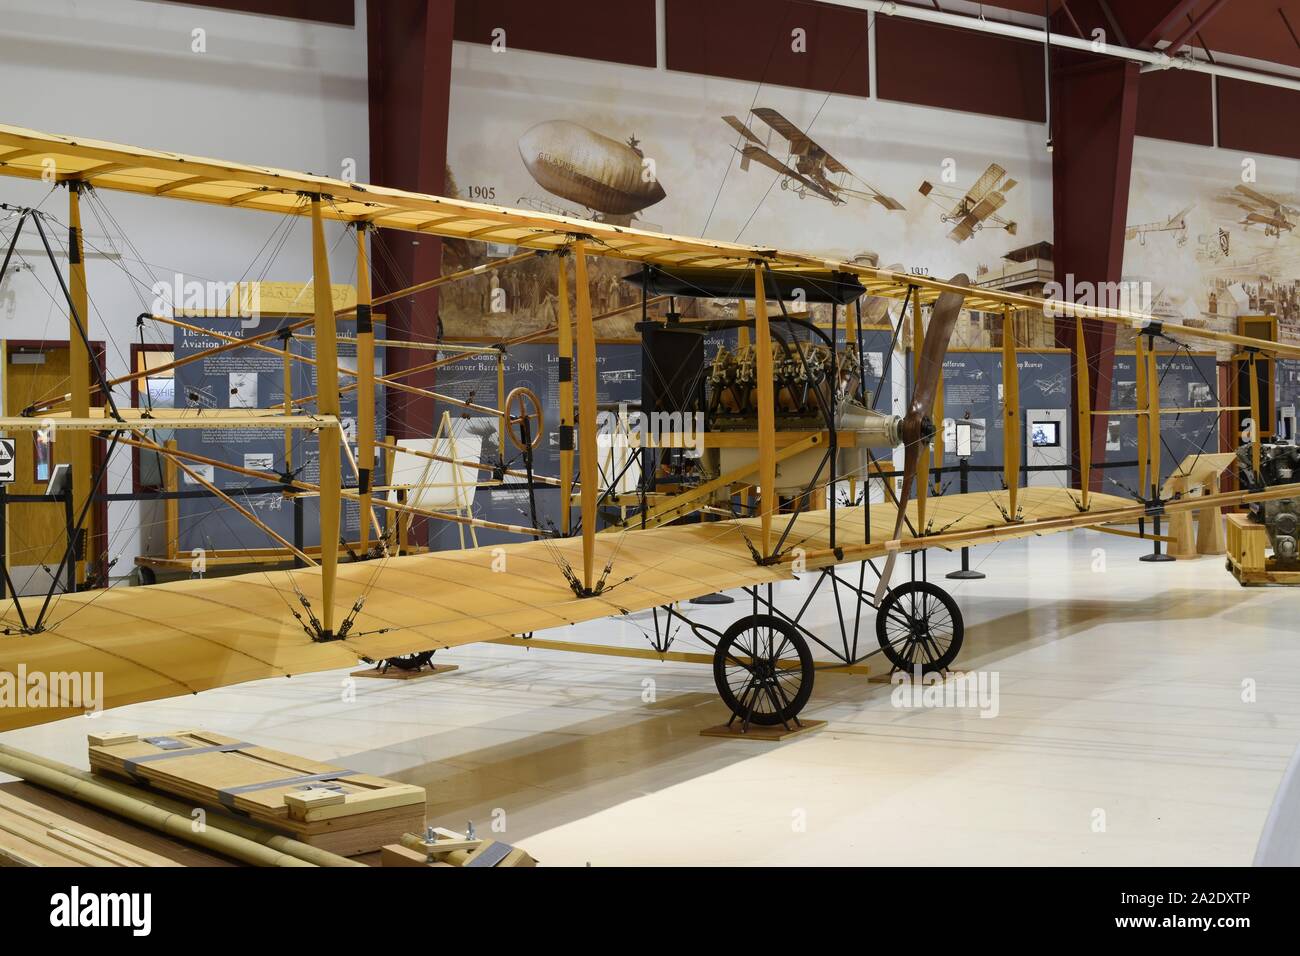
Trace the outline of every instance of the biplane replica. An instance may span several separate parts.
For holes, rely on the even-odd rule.
[[[996,214],[1007,201],[1006,194],[1017,184],[1000,165],[992,163],[969,190],[963,193],[923,180],[918,190],[922,196],[929,198],[943,210],[941,221],[955,224],[947,236],[955,242],[962,243],[988,225],[1003,229],[1010,235],[1016,235],[1017,224]]]
[[[1293,217],[1300,216],[1300,210],[1267,195],[1246,185],[1239,184],[1234,189],[1235,195],[1231,199],[1246,214],[1240,223],[1248,229],[1256,225],[1262,225],[1265,237],[1280,237],[1283,232],[1292,232],[1296,226]]]
[[[1181,247],[1187,243],[1187,226],[1185,217],[1193,207],[1189,206],[1165,220],[1138,224],[1127,226],[1125,232],[1126,240],[1138,239],[1140,245],[1145,245],[1147,235],[1170,232],[1175,234],[1176,244]]]
[[[791,190],[801,199],[811,195],[828,201],[834,206],[845,205],[849,199],[873,201],[891,211],[900,211],[905,208],[897,201],[863,180],[779,112],[771,108],[759,107],[751,110],[751,115],[761,120],[786,141],[786,159],[782,160],[772,152],[770,131],[766,140],[760,138],[751,127],[734,115],[726,115],[721,118],[741,136],[746,145],[736,148],[741,157],[740,168],[746,172],[754,161],[782,175],[780,183],[783,190]]]
[[[317,395],[287,396],[283,408],[141,410],[118,400],[131,375],[108,380],[100,369],[73,364],[71,386],[0,420],[0,433],[22,436],[53,421],[72,450],[72,484],[78,530],[84,527],[108,460],[122,447],[150,449],[196,477],[218,502],[275,538],[252,512],[199,473],[201,467],[282,484],[285,495],[318,497],[322,550],[298,555],[306,567],[129,587],[115,586],[15,598],[3,610],[0,669],[12,673],[101,672],[107,708],[251,681],[391,660],[481,641],[563,648],[536,632],[651,609],[711,645],[712,655],[680,653],[659,629],[651,647],[627,648],[629,656],[711,661],[720,694],[742,727],[797,723],[819,668],[853,666],[879,652],[896,668],[938,670],[954,662],[963,642],[963,618],[954,598],[926,577],[926,553],[1071,530],[1153,523],[1184,510],[1268,502],[1297,495],[1300,483],[1250,483],[1238,490],[1184,500],[1162,495],[1155,342],[1195,337],[1234,345],[1252,355],[1300,354],[1300,349],[1222,332],[1161,324],[1150,316],[972,287],[961,274],[947,281],[780,249],[669,235],[316,176],[0,126],[0,174],[37,180],[53,178],[66,190],[71,255],[59,288],[68,307],[70,346],[87,351],[90,314],[79,206],[88,192],[121,193],[305,218],[310,224],[314,314],[282,329],[314,336]],[[527,476],[526,489],[559,488],[562,519],[554,529],[501,523],[394,500],[370,481],[377,448],[371,400],[376,383],[409,391],[409,369],[375,377],[373,310],[386,301],[483,273],[479,265],[376,296],[370,289],[369,247],[375,229],[514,245],[518,253],[489,263],[497,271],[536,256],[554,268],[560,302],[556,326],[499,345],[554,336],[557,348],[560,475],[534,476],[529,452],[546,431],[540,400],[517,391],[474,410],[498,417],[523,460],[457,465]],[[1138,332],[1144,494],[1128,498],[1081,488],[1020,487],[1019,391],[1012,315],[1045,308],[1076,323],[1081,473],[1089,476],[1091,419],[1084,323],[1106,323]],[[698,407],[705,419],[701,454],[684,463],[685,436],[671,431],[635,435],[639,499],[624,520],[600,522],[616,480],[601,489],[596,326],[587,277],[593,255],[623,260],[642,289],[644,360],[664,388],[649,397],[659,410]],[[937,497],[930,493],[932,461],[942,462],[942,361],[963,308],[1004,317],[1005,489]],[[358,504],[364,536],[380,509],[512,532],[518,543],[402,556],[384,545],[343,561],[335,549],[344,501]],[[270,429],[319,435],[320,478],[313,482],[178,450],[149,437],[166,428]],[[880,411],[881,390],[865,387],[861,313],[868,296],[901,303],[893,340],[911,330],[915,382],[903,416]],[[839,636],[810,630],[799,607],[783,607],[779,583],[810,574],[840,602]],[[358,266],[356,305],[334,308],[326,232],[354,242]],[[652,315],[651,305],[683,295],[740,300],[728,322]],[[691,618],[687,602],[705,593],[739,589],[745,593],[737,620],[721,632]],[[60,696],[46,707],[0,707],[0,730],[79,714]],[[354,452],[339,427],[340,390],[355,387],[361,394]],[[45,245],[56,219],[42,208],[22,207],[8,248],[28,221]],[[829,328],[785,310],[798,289],[830,312]],[[275,333],[248,334],[197,353],[203,356],[261,349]],[[706,360],[701,334],[725,324],[735,329],[735,345]],[[354,327],[360,361],[344,375],[335,344],[345,326]],[[463,356],[431,346],[436,357],[416,368],[445,367]],[[72,534],[62,562],[81,565],[97,557],[74,552]],[[901,476],[881,465],[902,447]],[[894,581],[899,556],[907,556],[905,581]],[[875,647],[861,631],[874,614]],[[1250,453],[1260,475],[1258,429]],[[92,440],[104,450],[93,469]]]

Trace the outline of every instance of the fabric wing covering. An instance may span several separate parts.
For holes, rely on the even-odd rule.
[[[320,599],[319,570],[269,571],[135,588],[121,587],[59,596],[44,633],[0,636],[0,670],[13,675],[103,673],[104,709],[263,679],[355,666],[358,658],[378,659],[493,639],[647,609],[711,592],[790,579],[790,564],[757,566],[746,541],[758,541],[759,519],[753,518],[597,534],[597,569],[613,562],[603,595],[578,599],[567,583],[560,564],[581,568],[581,538],[525,542],[501,547],[437,553],[339,565],[337,620],[364,594],[365,603],[348,639],[326,643],[311,642],[292,612],[300,609],[295,586],[318,608]],[[1006,525],[997,506],[1006,507],[1005,492],[944,496],[930,501],[927,514],[933,528],[954,532],[989,529],[984,541],[1039,534],[1033,523],[1078,515],[1075,495],[1067,489],[1030,488],[1020,491],[1025,524]],[[46,706],[0,705],[0,732],[77,715],[85,708],[62,706],[56,678]],[[785,544],[812,552],[828,548],[828,511],[803,512],[796,520]],[[837,510],[837,546],[864,543],[862,508]],[[873,546],[867,555],[879,556],[892,529],[893,508],[875,507],[871,512]],[[1125,498],[1094,494],[1090,511],[1102,523],[1108,511],[1132,506]],[[11,605],[0,623],[14,630],[20,623]],[[925,546],[926,539],[903,538],[903,550]],[[42,599],[23,598],[30,619]]]

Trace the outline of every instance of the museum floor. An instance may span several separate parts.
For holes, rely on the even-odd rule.
[[[977,709],[903,709],[891,705],[891,686],[862,677],[820,673],[806,716],[830,721],[822,732],[778,744],[705,738],[697,731],[725,719],[707,667],[479,645],[446,654],[461,670],[419,682],[357,680],[354,701],[344,700],[346,671],[271,681],[123,708],[95,720],[77,719],[6,734],[3,742],[85,767],[86,730],[162,731],[202,727],[428,787],[430,821],[460,828],[469,819],[482,831],[504,810],[505,838],[550,865],[695,864],[1249,864],[1272,797],[1300,737],[1300,632],[1295,591],[1240,588],[1216,558],[1157,565],[1137,562],[1140,543],[1088,531],[982,549],[971,556],[987,580],[951,583],[967,621],[966,647],[957,666],[998,676],[997,715],[985,719]],[[546,637],[643,643],[635,622],[597,622]],[[831,633],[833,602],[818,597],[814,627]],[[955,566],[955,555],[931,558],[935,578]],[[734,606],[702,611],[723,625],[737,615]],[[1104,570],[1093,571],[1097,548],[1104,549]],[[785,584],[792,601],[807,584]]]

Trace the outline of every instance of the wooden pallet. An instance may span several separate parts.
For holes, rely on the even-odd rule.
[[[194,730],[144,737],[133,734],[95,734],[88,737],[91,770],[148,786],[197,806],[233,812],[285,833],[305,843],[346,856],[375,851],[407,831],[423,829],[426,791],[422,788],[325,764],[207,731]]]
[[[403,681],[410,681],[433,677],[459,670],[459,665],[451,664],[438,664],[416,670],[404,670],[393,666],[384,671],[376,667],[369,667],[351,672],[350,676],[356,678],[367,678]]]
[[[1265,526],[1252,520],[1247,514],[1233,513],[1227,516],[1226,563],[1228,569],[1243,586],[1285,585],[1290,586],[1300,585],[1300,571],[1279,568],[1275,560],[1268,553],[1268,538]]]
[[[827,725],[827,721],[804,719],[789,728],[780,725],[770,726],[750,724],[747,730],[743,729],[741,721],[737,719],[731,722],[705,728],[700,731],[700,735],[725,739],[767,742],[778,742],[820,730]]]
[[[176,867],[182,864],[75,822],[11,794],[0,791],[0,865],[26,867]]]

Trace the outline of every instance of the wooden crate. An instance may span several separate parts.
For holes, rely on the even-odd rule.
[[[1245,513],[1232,513],[1227,516],[1227,567],[1243,586],[1276,584],[1281,585],[1300,585],[1300,571],[1278,569],[1274,560],[1268,553],[1268,542],[1267,531],[1264,525],[1253,521]]]
[[[423,829],[426,791],[422,788],[325,764],[207,731],[193,730],[143,737],[133,734],[92,734],[88,739],[91,770],[148,786],[199,807],[219,809],[246,817],[309,844],[345,856],[375,851],[405,833]]]
[[[35,804],[0,790],[0,866],[39,867],[177,867],[180,863],[80,824]]]

